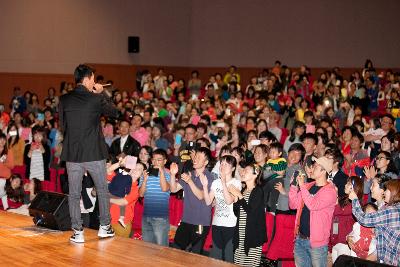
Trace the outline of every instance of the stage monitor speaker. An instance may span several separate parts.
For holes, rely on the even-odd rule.
[[[128,39],[128,52],[131,53],[139,53],[140,49],[140,38],[137,36],[129,36]]]
[[[33,220],[36,225],[56,230],[66,231],[67,230],[71,230],[71,221],[69,211],[68,196],[64,194],[52,192],[42,191],[33,199],[29,208],[29,215],[33,217]]]
[[[391,265],[383,264],[376,262],[370,261],[363,259],[349,256],[345,255],[340,255],[336,260],[333,266],[334,267],[391,267]]]

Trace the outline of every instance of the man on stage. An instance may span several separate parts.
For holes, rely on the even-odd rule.
[[[66,161],[69,185],[69,208],[71,219],[72,228],[74,232],[69,241],[77,243],[84,243],[84,237],[80,207],[80,200],[83,176],[86,171],[90,174],[94,182],[99,203],[100,225],[98,236],[102,238],[114,236],[114,231],[110,225],[109,198],[109,194],[106,179],[106,162],[105,160],[108,156],[108,151],[100,125],[100,118],[101,114],[114,117],[118,116],[118,111],[107,96],[101,92],[104,90],[102,84],[96,84],[94,80],[94,70],[88,66],[84,65],[80,65],[75,69],[74,76],[77,87],[68,94],[61,96],[59,107],[59,124],[64,135],[64,139],[61,160]]]

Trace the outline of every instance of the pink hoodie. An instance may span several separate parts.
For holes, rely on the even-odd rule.
[[[302,185],[299,191],[296,186],[291,186],[289,193],[289,207],[292,209],[297,209],[295,227],[295,236],[297,236],[299,230],[300,218],[304,204],[310,209],[310,243],[312,248],[328,245],[329,241],[333,215],[337,199],[337,193],[335,187],[332,183],[329,183],[323,187],[313,196],[308,191],[316,182],[312,182]]]

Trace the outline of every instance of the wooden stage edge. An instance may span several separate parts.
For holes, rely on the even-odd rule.
[[[236,266],[231,264],[203,256],[189,253],[171,248],[163,247],[137,240],[119,237],[115,237],[110,239],[98,239],[96,230],[85,229],[85,244],[75,244],[68,241],[72,231],[63,232],[37,227],[34,225],[31,217],[0,211],[0,266],[8,266],[86,266],[111,266],[115,267],[122,266],[156,266],[160,267],[169,266],[205,266],[209,267],[218,266]]]

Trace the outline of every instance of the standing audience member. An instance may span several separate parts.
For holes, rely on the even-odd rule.
[[[236,166],[236,158],[230,155],[221,156],[220,163],[219,177],[212,182],[211,191],[208,191],[208,179],[203,175],[200,177],[203,187],[205,201],[207,205],[211,205],[215,198],[215,210],[212,223],[212,229],[213,245],[210,254],[211,257],[229,262],[233,262],[233,237],[237,219],[233,211],[233,204],[234,198],[230,193],[228,188],[232,185],[241,191],[241,181],[234,178]]]
[[[47,180],[45,181],[50,181],[50,174],[49,169],[51,153],[49,145],[47,143],[46,133],[44,128],[39,127],[35,127],[32,131],[33,135],[33,139],[32,143],[25,146],[24,156],[24,160],[26,167],[26,177],[30,179],[36,178],[42,181]]]
[[[293,180],[289,193],[289,206],[293,209],[297,209],[295,230],[297,234],[295,241],[294,256],[296,265],[301,267],[306,266],[325,267],[327,264],[328,246],[330,233],[332,224],[332,218],[337,199],[337,195],[336,190],[333,184],[327,181],[328,173],[332,171],[333,165],[333,160],[325,157],[316,158],[311,178],[316,182],[305,183],[305,177],[300,175]]]
[[[169,239],[168,235],[169,231],[169,208],[170,186],[170,175],[165,166],[167,162],[167,154],[165,150],[161,149],[157,149],[153,152],[152,167],[149,172],[145,172],[143,178],[140,182],[139,196],[144,198],[144,208],[142,220],[142,235],[144,241],[153,243],[164,246],[169,246]]]
[[[344,162],[344,157],[342,153],[337,149],[329,149],[325,152],[325,156],[328,158],[332,158],[333,160],[333,168],[331,172],[329,174],[328,179],[330,179],[338,189],[338,197],[340,198],[344,196],[345,194],[345,185],[347,182],[348,176],[342,171],[342,167]]]
[[[181,178],[177,183],[175,179],[178,169],[175,163],[171,164],[171,177],[170,186],[173,193],[183,189],[184,193],[184,207],[182,219],[175,236],[175,245],[182,250],[188,250],[200,254],[202,253],[204,244],[210,227],[211,217],[211,206],[205,205],[203,187],[199,177],[204,174],[208,180],[208,189],[209,191],[213,180],[213,175],[206,168],[211,159],[211,153],[209,149],[201,147],[196,150],[193,161],[193,171],[181,173]]]
[[[19,135],[18,129],[15,123],[10,123],[7,130],[8,144],[8,149],[12,151],[14,159],[14,165],[17,166],[22,166],[24,163],[24,157],[25,142]]]
[[[119,158],[123,158],[128,155],[138,157],[139,155],[140,149],[140,145],[138,141],[137,141],[131,136],[129,134],[130,123],[127,121],[120,121],[119,124],[119,131],[120,137],[118,138],[113,141],[109,150],[109,153],[111,157],[112,161],[112,163],[114,163],[118,162]]]
[[[261,185],[262,171],[259,166],[249,163],[245,163],[243,172],[240,179],[246,184],[241,191],[232,185],[229,188],[229,192],[235,197],[234,209],[234,213],[238,219],[236,226],[233,240],[234,254],[234,263],[241,266],[259,266],[261,258],[262,246],[265,241],[266,236],[264,198]]]

